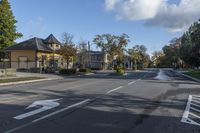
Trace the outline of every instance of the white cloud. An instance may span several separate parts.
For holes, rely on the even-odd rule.
[[[44,18],[42,17],[38,17],[38,18],[30,20],[29,22],[28,20],[28,25],[29,29],[35,32],[39,33],[45,31],[46,27]]]
[[[105,0],[105,6],[106,10],[110,11],[114,9],[116,4],[118,4],[116,3],[120,1],[116,0]]]
[[[106,0],[105,3],[108,10],[108,11],[112,11],[116,13],[116,18],[122,20],[124,19],[134,21],[141,20],[145,20],[145,25],[150,26],[158,26],[166,28],[168,30],[173,32],[182,31],[186,29],[195,21],[200,18],[199,13],[200,15],[200,0],[180,0],[180,2],[178,5],[174,4],[169,4],[169,0],[117,0]]]

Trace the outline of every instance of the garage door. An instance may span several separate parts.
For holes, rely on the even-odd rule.
[[[27,62],[28,64],[27,60],[28,62],[28,58],[26,57],[19,57],[19,68],[23,68],[27,69],[28,66]]]

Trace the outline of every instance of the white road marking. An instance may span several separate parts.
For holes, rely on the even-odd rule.
[[[137,82],[138,81],[142,80],[141,79],[137,79],[139,80],[133,81],[128,83],[128,85],[131,85]]]
[[[122,88],[123,88],[123,86],[119,86],[121,87],[118,87],[107,92],[106,94],[109,94],[113,92]]]
[[[26,108],[27,109],[38,106],[42,106],[42,107],[33,111],[31,111],[27,113],[22,114],[15,117],[13,118],[15,119],[20,120],[31,116],[42,112],[45,111],[49,110],[50,109],[54,108],[60,105],[58,102],[55,102],[61,99],[54,99],[52,100],[46,100],[36,101]]]
[[[135,83],[137,81],[132,81],[134,82],[129,82],[128,85],[131,85]]]
[[[92,100],[88,99],[85,99],[87,100],[84,100],[78,103],[71,105],[67,107],[54,112],[42,117],[38,119],[33,120],[32,122],[34,123],[42,120],[52,116],[60,113],[67,110],[81,105],[84,104],[88,103],[88,102]]]
[[[65,111],[73,108],[87,103],[91,101],[91,99],[88,99],[84,100],[75,104],[71,105],[67,107],[51,113],[40,118],[34,120],[21,126],[14,128],[4,132],[5,133],[11,133],[23,128],[28,126],[34,123],[36,123],[47,118],[55,115]]]
[[[194,107],[199,107],[200,107],[200,105],[197,104],[200,104],[196,99],[200,98],[199,96],[197,96],[189,95],[188,101],[186,107],[185,111],[182,117],[181,122],[190,124],[198,126],[200,126],[200,123],[196,122],[197,121],[191,120],[193,119],[189,117],[192,116],[198,119],[200,119],[200,116],[191,112],[192,110],[196,112],[200,112],[200,110]],[[191,107],[192,105],[193,107]]]

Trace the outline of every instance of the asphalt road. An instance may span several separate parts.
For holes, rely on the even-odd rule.
[[[200,84],[184,77],[170,70],[145,70],[147,71],[133,72],[128,72],[128,75],[122,77],[106,76],[106,73],[100,73],[93,75],[69,78],[52,81],[48,81],[21,85],[0,87],[0,132],[11,133],[200,133],[200,126],[181,122],[182,117],[185,110],[189,95],[200,95]],[[27,107],[36,101],[45,100],[51,100],[56,99],[53,103],[44,105],[48,107],[46,108],[38,105],[27,109]],[[48,109],[47,110],[22,119],[17,119],[13,117],[40,109]],[[55,104],[55,107],[50,107]]]

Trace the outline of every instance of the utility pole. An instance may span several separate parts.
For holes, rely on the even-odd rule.
[[[90,69],[91,67],[91,63],[90,50],[90,42],[88,40],[88,63]]]

